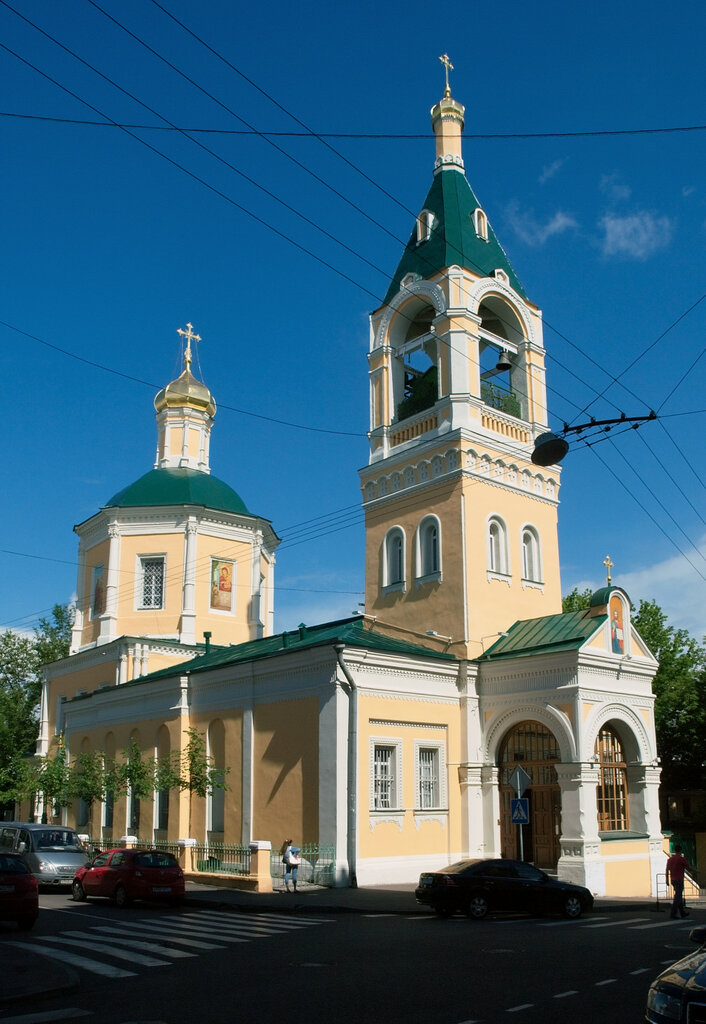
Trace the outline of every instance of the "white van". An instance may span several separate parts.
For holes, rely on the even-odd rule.
[[[88,855],[77,833],[69,827],[42,824],[9,822],[0,822],[0,850],[21,853],[40,886],[70,886],[76,871],[89,861]]]

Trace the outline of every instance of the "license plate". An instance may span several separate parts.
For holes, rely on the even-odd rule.
[[[161,886],[159,887],[153,887],[153,894],[163,894],[171,892],[171,886]]]
[[[15,889],[14,885],[0,885],[0,893],[14,893]]]

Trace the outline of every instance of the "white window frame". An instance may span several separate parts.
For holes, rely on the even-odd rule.
[[[440,741],[433,741],[415,740],[414,748],[415,781],[415,810],[419,812],[426,812],[444,810],[448,808],[447,774],[445,752],[445,744]],[[436,778],[433,797],[437,798],[431,803],[425,804],[423,797],[423,790],[424,774],[422,762],[424,753],[433,755]]]
[[[166,602],[166,578],[167,572],[166,568],[167,562],[165,553],[155,553],[137,555],[135,597],[135,606],[137,610],[144,610],[148,611],[163,610]],[[145,567],[146,563],[161,561],[162,565],[162,583],[161,604],[144,604],[144,594]]]
[[[389,529],[385,536],[383,547],[383,591],[388,592],[398,590],[405,591],[406,539],[404,530],[399,525]]]
[[[104,563],[101,563],[91,568],[90,607],[90,619],[93,620],[106,612],[106,600],[105,589],[107,577],[106,569]],[[104,590],[104,607],[102,612],[95,613],[95,593],[96,583],[99,578],[102,579]]]
[[[442,577],[442,534],[440,521],[436,515],[431,514],[424,517],[419,523],[416,534],[416,577],[418,583],[433,581],[440,581]],[[430,536],[431,531],[435,531],[435,538],[432,543]]]
[[[488,222],[487,215],[479,206],[473,213],[473,220],[475,232],[479,238],[485,241],[488,241]]]
[[[522,578],[523,586],[536,587],[543,587],[543,571],[541,553],[541,545],[538,530],[531,524],[526,524],[522,527],[521,536]]]
[[[430,239],[433,230],[435,226],[436,219],[434,215],[430,210],[422,210],[417,219],[417,243],[418,245]]]
[[[370,737],[370,761],[369,770],[370,792],[370,809],[371,813],[389,814],[391,812],[403,811],[402,793],[402,741],[396,738],[380,737]],[[377,806],[376,767],[378,760],[375,753],[382,748],[390,750],[391,775],[390,802],[390,807]]]
[[[487,570],[487,580],[503,580],[509,582],[511,575],[507,525],[499,515],[493,515],[488,518],[486,526]]]

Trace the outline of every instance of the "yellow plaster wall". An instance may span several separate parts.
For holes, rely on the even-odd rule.
[[[169,456],[177,456],[181,455],[182,448],[183,434],[182,430],[172,425],[169,432],[170,443],[169,444]]]
[[[386,698],[361,695],[359,699],[359,717],[358,804],[360,811],[358,841],[360,858],[370,858],[430,855],[458,850],[461,844],[460,821],[461,804],[457,770],[453,763],[460,761],[460,718],[457,704],[424,702],[392,697]],[[402,808],[389,813],[404,813],[401,831],[396,822],[375,822],[377,812],[371,808],[371,748],[375,740],[400,740],[402,745]],[[445,748],[444,756],[449,816],[442,821],[434,820],[417,821],[418,816],[433,816],[435,811],[415,811],[415,742],[432,744],[443,743]],[[375,823],[372,830],[367,821]]]
[[[253,713],[254,743],[253,762],[256,767],[253,789],[253,836],[262,840],[270,840],[274,848],[279,848],[284,839],[291,838],[300,843],[318,842],[318,785],[319,762],[318,754],[319,702],[315,697],[255,706]]]
[[[629,840],[631,841],[601,843],[601,855],[605,862],[605,874],[606,896],[644,896],[652,892],[652,881],[650,871],[649,848],[647,840]],[[615,857],[631,857],[624,860],[611,860]]]
[[[188,428],[188,455],[193,458],[198,458],[200,450],[200,440],[201,432],[199,427],[192,427],[194,426]]]
[[[81,639],[81,645],[92,643],[98,638],[100,631],[100,619],[91,619],[92,591],[92,569],[100,565],[104,566],[103,581],[104,587],[107,583],[109,552],[110,541],[107,539],[86,550],[83,581],[83,599],[82,610],[84,618]]]
[[[121,555],[119,576],[118,609],[119,633],[129,635],[164,635],[173,636],[178,634],[181,613],[184,564],[185,537],[183,530],[175,533],[137,536],[122,536],[121,541]],[[165,555],[165,567],[164,609],[136,609],[136,576],[138,569],[138,556]]]

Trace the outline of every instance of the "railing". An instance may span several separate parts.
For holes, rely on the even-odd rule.
[[[673,897],[673,889],[667,882],[666,873],[658,873],[656,876],[656,897],[658,901],[661,899],[671,901]],[[701,890],[697,882],[687,874],[684,879],[684,898],[689,897],[693,899],[699,899],[701,895]]]
[[[333,887],[335,880],[334,874],[335,850],[333,846],[321,846],[317,844],[303,844],[300,848],[300,863],[298,867],[298,881],[306,882],[324,887]],[[285,870],[281,853],[273,848],[271,854],[271,875],[274,880],[283,879]]]
[[[196,844],[193,848],[193,859],[197,871],[202,873],[236,875],[249,875],[251,864],[251,851],[249,846],[230,844],[207,843],[209,844]]]

